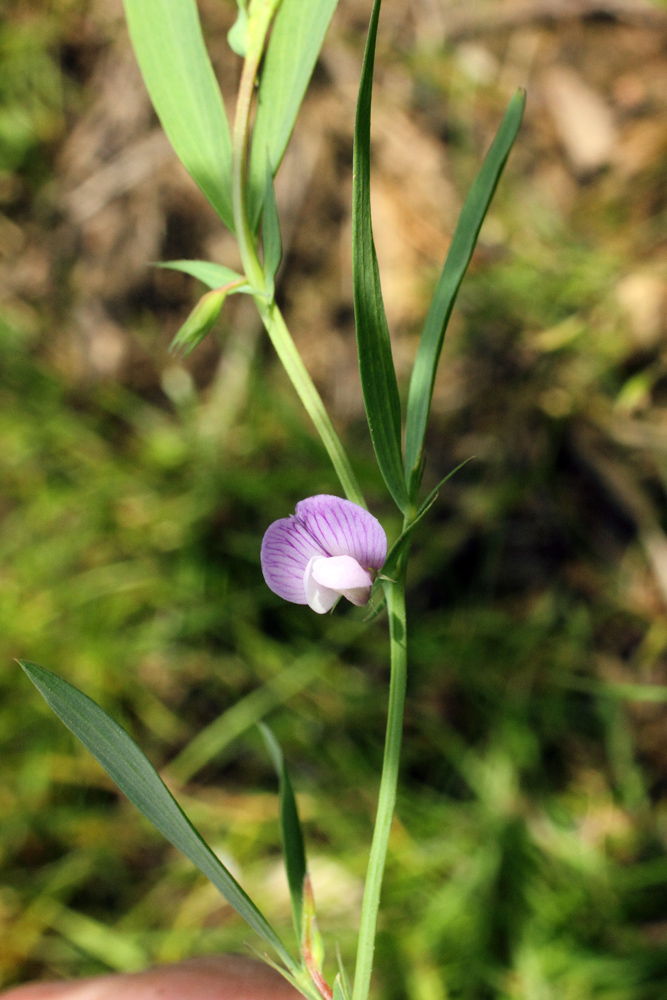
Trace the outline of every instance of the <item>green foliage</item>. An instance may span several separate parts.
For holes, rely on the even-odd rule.
[[[117,786],[157,829],[198,867],[261,938],[274,949],[288,968],[293,968],[293,961],[268,922],[193,826],[144,754],[123,729],[92,700],[60,677],[30,661],[20,661],[24,671],[62,722],[73,732],[101,765]]]
[[[242,281],[242,275],[230,268],[212,262],[196,260],[183,260],[157,263],[157,267],[177,270],[190,275],[196,278],[213,290],[232,283]],[[248,290],[248,286],[231,289],[229,295]]]
[[[267,284],[273,296],[274,281],[282,256],[282,244],[280,226],[273,181],[270,166],[267,161],[266,187],[262,220],[262,244],[264,256],[263,266]]]
[[[519,92],[513,98],[462,209],[421,336],[410,383],[406,421],[405,460],[406,481],[411,500],[415,501],[421,480],[422,470],[422,452],[437,370],[444,337],[457,294],[473,254],[481,228],[510,152],[519,131],[525,104],[525,93]]]
[[[282,843],[292,906],[292,910],[297,938],[301,943],[303,913],[304,882],[307,872],[306,854],[296,800],[293,788],[280,746],[271,730],[261,722],[259,727],[278,776],[280,785],[280,811]]]
[[[373,71],[380,2],[375,0],[368,33],[359,92],[355,129],[353,180],[353,244],[352,248],[355,315],[360,376],[369,428],[378,463],[388,489],[402,513],[407,513],[409,501],[404,479],[401,445],[401,409],[389,335],[382,295],[378,264],[373,237],[370,201],[370,135]]]
[[[409,582],[411,670],[398,817],[392,832],[377,961],[377,995],[389,1000],[663,1000],[667,978],[663,706],[667,627],[650,553],[664,526],[664,342],[638,342],[615,297],[623,276],[662,264],[665,159],[625,181],[616,168],[579,186],[569,177],[567,212],[557,206],[559,174],[544,175],[538,147],[549,130],[529,120],[494,203],[492,223],[461,292],[445,344],[427,443],[426,491],[464,458],[477,457],[445,485],[416,532]],[[325,456],[304,424],[299,405],[264,358],[251,372],[246,403],[230,429],[221,414],[220,383],[199,392],[210,373],[192,364],[192,376],[167,358],[168,335],[148,326],[135,298],[123,300],[132,337],[166,370],[144,381],[79,382],[63,361],[62,328],[73,326],[65,301],[73,293],[65,272],[57,294],[35,309],[3,299],[0,317],[0,645],[0,862],[0,975],[4,983],[138,968],[216,951],[245,949],[250,934],[216,893],[125,801],[32,689],[11,658],[29,657],[52,665],[107,708],[154,762],[202,834],[284,937],[291,927],[290,902],[280,862],[280,823],[274,776],[248,732],[267,714],[291,768],[299,800],[322,928],[351,968],[385,721],[386,642],[383,619],[364,627],[357,612],[318,619],[271,596],[261,581],[258,552],[263,529],[309,492],[337,490]],[[495,85],[470,83],[452,50],[392,55],[417,91],[418,112],[439,134],[446,108],[448,168],[459,193],[466,193],[507,98]],[[378,499],[384,492],[359,420],[346,427],[372,508],[396,539],[401,523]],[[26,177],[36,156],[48,163],[48,148],[31,137],[21,156]],[[622,471],[632,488],[616,490],[600,457]],[[311,271],[304,286],[293,279],[288,296],[313,296]],[[424,309],[439,274],[423,267]],[[643,111],[623,127],[661,123]],[[37,115],[31,136],[51,135]],[[332,982],[338,969],[332,954],[324,971]],[[588,21],[576,27],[582,35],[601,26]]]
[[[346,992],[345,993],[340,974],[338,974],[334,982],[333,993],[333,1000],[348,1000]]]
[[[274,22],[260,78],[256,119],[254,124],[250,163],[251,220],[255,226],[259,223],[263,201],[266,193],[266,162],[270,163],[273,175],[277,172],[292,131],[327,30],[337,4],[337,0],[310,0],[306,5],[300,0],[281,0]]]
[[[179,158],[227,226],[234,230],[231,200],[231,135],[222,98],[203,39],[195,0],[124,0],[125,11],[135,53],[152,102],[164,129]]]
[[[335,616],[322,622],[274,598],[261,583],[258,554],[263,527],[309,489],[333,489],[325,458],[303,431],[296,401],[263,375],[252,383],[251,405],[222,454],[196,432],[204,403],[193,398],[173,414],[111,385],[74,407],[59,381],[32,358],[26,333],[5,322],[1,329],[0,460],[6,514],[0,526],[3,602],[0,617],[5,667],[0,675],[4,876],[2,938],[4,979],[85,974],[244,946],[248,934],[212,901],[192,872],[122,804],[46,707],[42,715],[10,657],[31,655],[68,666],[67,677],[106,705],[169,776],[171,759],[209,725],[228,721],[198,753],[199,778],[178,796],[209,843],[242,866],[244,884],[283,935],[290,926],[289,902],[276,893],[273,865],[262,860],[279,848],[278,809],[271,775],[242,737],[267,710],[303,795],[303,815],[324,934],[337,939],[348,962],[353,952],[358,883],[365,869],[384,720],[384,630]],[[652,770],[623,755],[632,706],[622,700],[621,718],[607,711],[607,688],[583,691],[580,682],[595,679],[596,656],[617,630],[658,635],[649,621],[620,602],[617,562],[590,551],[594,536],[552,465],[556,441],[542,430],[532,479],[516,461],[518,431],[535,396],[528,393],[508,413],[495,464],[478,458],[449,481],[418,531],[411,583],[412,619],[409,712],[399,816],[392,839],[376,968],[379,996],[417,1000],[426,993],[521,998],[537,988],[576,1000],[660,1000],[667,972],[664,948],[648,939],[644,928],[662,919],[666,878],[659,809],[624,796],[637,779],[645,803]],[[560,512],[576,560],[597,583],[591,599],[558,570],[522,583],[523,562],[506,554],[514,523],[528,524],[547,486]],[[468,299],[471,330],[458,349],[493,362],[486,331],[501,316],[508,323],[532,293],[532,249],[473,277]],[[576,356],[590,366],[589,385],[613,382],[617,361],[602,362],[588,341],[573,343],[548,356],[532,391],[540,395]],[[575,280],[577,249],[564,243],[555,257],[552,284],[529,306],[545,320],[552,316],[554,291]],[[480,431],[495,421],[489,402],[464,419]],[[595,286],[591,279],[568,294],[586,302]],[[278,407],[289,425],[287,439],[273,417]]]
[[[186,356],[196,347],[211,330],[219,316],[227,295],[227,289],[223,288],[209,291],[201,298],[175,336],[170,347],[171,351]]]

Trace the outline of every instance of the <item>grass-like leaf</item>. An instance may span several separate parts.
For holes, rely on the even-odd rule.
[[[231,135],[222,98],[205,46],[195,0],[123,0],[133,47],[153,105],[164,129],[178,157],[227,226],[234,230],[231,197]]]
[[[162,262],[154,265],[163,268],[177,270],[195,277],[211,289],[216,289],[235,282],[243,280],[243,276],[230,268],[210,262],[197,260],[175,260],[177,261]],[[251,291],[250,285],[244,284],[230,290],[229,294]]]
[[[342,993],[344,1000],[351,1000],[352,992],[352,988],[347,971],[343,963],[339,945],[336,945],[337,963],[339,971],[334,984],[334,998],[336,995],[336,982],[338,986],[339,993]]]
[[[521,123],[525,104],[525,92],[519,91],[512,99],[461,212],[424,326],[411,378],[406,419],[405,466],[406,479],[411,498],[415,497],[420,484],[422,450],[437,368],[445,333],[458,291],[472,256],[480,230]]]
[[[400,561],[415,529],[436,501],[441,487],[472,459],[472,457],[463,461],[446,475],[433,489],[419,507],[414,518],[402,532],[391,547],[381,571],[374,583],[371,593],[371,603],[382,589],[383,578],[394,579],[399,569]],[[369,622],[375,619],[384,609],[386,605],[386,599],[382,596],[363,620]]]
[[[282,0],[275,18],[260,80],[257,111],[254,127],[250,162],[251,220],[254,226],[258,226],[265,190],[266,161],[268,156],[274,176],[279,167],[327,30],[338,0]]]
[[[340,974],[337,974],[334,984],[333,991],[333,1000],[349,1000],[349,993],[345,989]]]
[[[370,22],[361,78],[355,126],[353,176],[353,277],[355,314],[360,373],[365,407],[371,436],[379,466],[388,488],[400,510],[406,512],[410,505],[404,479],[401,447],[401,415],[399,395],[382,295],[378,265],[373,236],[370,203],[370,128],[374,57],[381,0],[375,0]]]
[[[280,939],[263,915],[195,829],[146,757],[126,732],[91,699],[57,675],[30,661],[20,661],[20,665],[56,714],[93,755],[119,788],[165,837],[194,863],[199,870],[212,882],[230,904],[278,955],[290,970],[295,971],[296,966]]]
[[[270,294],[272,294],[274,281],[282,256],[282,242],[279,218],[271,169],[269,161],[267,159],[266,170],[266,186],[262,222],[262,239],[264,272]]]
[[[258,725],[279,778],[281,833],[297,940],[301,940],[304,884],[307,870],[304,842],[293,788],[280,746],[273,733],[266,724],[260,722]]]

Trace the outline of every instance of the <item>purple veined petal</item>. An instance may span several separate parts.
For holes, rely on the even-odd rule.
[[[265,532],[261,548],[261,565],[265,581],[270,589],[279,596],[288,601],[299,604],[308,604],[304,582],[304,575],[310,559],[328,555],[297,518],[290,517],[274,521]]]
[[[349,555],[365,569],[380,570],[386,558],[387,548],[386,535],[378,520],[366,510],[353,502],[331,495],[322,494],[300,501],[296,506],[296,518],[329,556]]]
[[[317,582],[313,574],[313,568],[316,563],[326,561],[326,558],[314,557],[308,563],[303,578],[302,585],[305,595],[305,603],[318,614],[324,614],[331,610],[340,597],[340,593]]]

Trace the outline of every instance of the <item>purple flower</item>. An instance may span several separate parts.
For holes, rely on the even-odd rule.
[[[297,604],[307,604],[316,612],[322,614],[330,610],[342,595],[358,607],[366,604],[369,599],[374,576],[384,563],[387,552],[386,535],[378,520],[359,505],[332,495],[319,495],[298,502],[295,515],[273,522],[264,534],[261,550],[261,562],[264,579],[271,590],[284,599]]]

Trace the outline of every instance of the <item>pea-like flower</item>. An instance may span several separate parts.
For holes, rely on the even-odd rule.
[[[272,523],[264,535],[261,550],[261,564],[265,581],[273,592],[290,602],[308,605],[319,614],[327,613],[342,595],[358,607],[368,602],[375,573],[383,566],[387,553],[387,537],[378,520],[366,510],[353,502],[330,495],[318,495],[298,502],[295,514]]]

